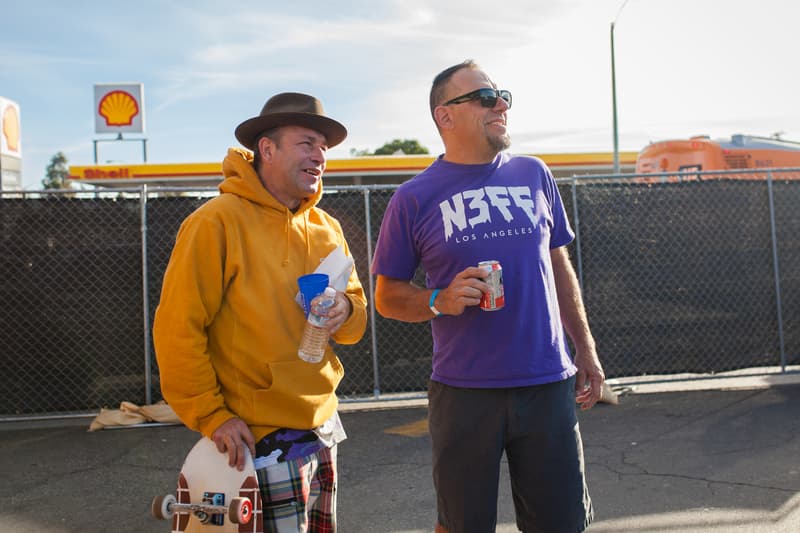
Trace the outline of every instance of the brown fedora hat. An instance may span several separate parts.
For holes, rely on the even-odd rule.
[[[259,135],[267,130],[282,126],[292,125],[306,127],[322,133],[326,138],[329,148],[337,145],[345,139],[347,131],[343,125],[325,115],[322,104],[318,99],[306,94],[289,92],[277,94],[269,99],[263,107],[259,116],[251,118],[239,124],[235,130],[235,136],[240,143],[249,149],[255,151],[255,142]]]

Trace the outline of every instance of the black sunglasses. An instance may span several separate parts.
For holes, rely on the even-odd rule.
[[[453,104],[458,104],[478,99],[481,106],[487,108],[491,108],[495,107],[498,98],[502,98],[510,109],[512,102],[512,96],[509,90],[499,90],[491,88],[482,88],[449,100],[442,104],[445,106]]]

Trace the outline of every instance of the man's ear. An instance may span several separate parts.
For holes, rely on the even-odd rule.
[[[270,161],[273,154],[274,144],[269,137],[264,136],[259,139],[257,147],[262,159],[266,161]]]
[[[439,106],[434,109],[434,115],[435,121],[439,128],[440,129],[450,129],[453,127],[453,123],[452,116],[448,107],[449,106]]]

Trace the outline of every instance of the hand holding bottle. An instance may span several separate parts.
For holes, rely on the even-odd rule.
[[[310,363],[319,363],[323,358],[330,334],[328,327],[329,313],[336,303],[336,290],[328,286],[323,293],[314,297],[310,305],[310,310],[298,352],[298,356],[303,360]]]

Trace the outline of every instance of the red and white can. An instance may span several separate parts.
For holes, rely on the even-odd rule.
[[[502,273],[502,268],[498,260],[488,260],[479,262],[478,267],[486,271],[487,273],[485,280],[489,287],[489,291],[483,294],[479,306],[482,310],[489,311],[499,310],[504,307],[504,291]]]

